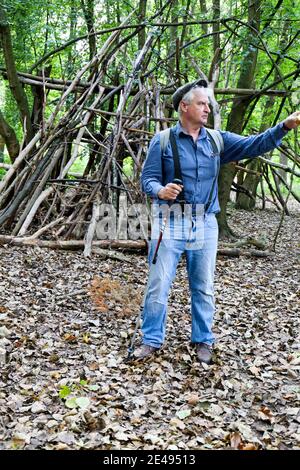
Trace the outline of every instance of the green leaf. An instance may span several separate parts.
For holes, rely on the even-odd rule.
[[[65,405],[69,408],[73,409],[78,407],[79,405],[77,403],[77,399],[74,397],[73,397],[66,400]]]
[[[189,409],[182,409],[184,410],[177,411],[176,414],[177,417],[182,420],[186,418],[191,415],[191,410]]]
[[[90,385],[88,386],[89,390],[94,391],[98,391],[100,389],[99,385]]]
[[[65,399],[69,394],[70,396],[71,391],[70,387],[66,386],[64,386],[60,389],[59,393],[59,397],[62,399]]]
[[[86,409],[90,404],[90,402],[89,398],[85,397],[78,397],[80,398],[76,398],[76,403],[78,407],[82,409]]]

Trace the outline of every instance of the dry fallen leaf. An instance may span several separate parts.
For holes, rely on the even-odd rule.
[[[276,254],[272,259],[218,257],[216,269],[216,312],[214,326],[217,342],[215,348],[218,362],[205,368],[198,363],[195,350],[190,343],[190,298],[184,260],[180,262],[170,295],[166,342],[159,354],[145,363],[131,364],[124,362],[140,305],[140,296],[146,284],[148,269],[146,257],[131,253],[135,266],[97,257],[86,259],[80,253],[7,246],[1,249],[0,266],[0,327],[5,327],[10,333],[0,338],[0,349],[5,350],[6,361],[1,365],[0,402],[0,423],[5,432],[0,435],[0,449],[120,449],[164,450],[170,448],[181,450],[198,449],[296,449],[299,445],[299,398],[298,361],[300,345],[298,304],[294,295],[298,290],[296,259],[298,249],[294,234],[299,232],[299,219],[292,214],[286,218]],[[236,211],[233,216],[235,225],[254,234],[271,233],[278,221],[278,213]],[[97,304],[87,292],[96,276],[106,280],[106,288],[100,283],[104,311],[100,314]],[[68,408],[58,394],[63,387],[70,388],[69,396],[74,398],[74,407]],[[79,407],[76,398],[88,398],[88,409]],[[141,339],[139,330],[137,342]]]
[[[251,443],[248,443],[240,445],[239,449],[242,450],[256,450],[258,449],[257,445]]]
[[[242,439],[239,433],[237,432],[235,432],[230,435],[230,446],[234,449],[238,449],[242,441]]]
[[[191,405],[196,405],[199,401],[199,395],[196,393],[192,393],[187,396],[187,403]]]

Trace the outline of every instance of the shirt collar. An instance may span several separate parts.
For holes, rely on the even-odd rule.
[[[180,121],[178,121],[175,127],[175,132],[178,137],[180,134],[189,135],[185,129],[183,127]],[[199,132],[198,140],[201,139],[203,139],[207,137],[207,133],[205,127],[201,127],[200,134]]]

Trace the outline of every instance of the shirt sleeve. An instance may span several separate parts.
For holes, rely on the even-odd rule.
[[[280,145],[283,137],[288,133],[283,127],[283,123],[280,123],[260,134],[247,137],[230,132],[225,131],[221,131],[224,142],[224,150],[221,155],[221,165],[232,161],[238,161],[244,159],[253,157],[253,158],[272,150]]]
[[[143,191],[148,195],[156,198],[159,191],[163,188],[162,163],[160,142],[160,138],[159,133],[151,140],[148,151],[147,157],[144,164],[142,171],[141,178],[141,186]]]

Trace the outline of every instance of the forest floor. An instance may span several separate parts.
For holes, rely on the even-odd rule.
[[[286,216],[275,254],[271,258],[218,257],[216,274],[216,312],[214,329],[217,339],[212,367],[197,363],[195,351],[189,342],[190,322],[190,305],[184,259],[180,264],[170,298],[166,344],[160,354],[144,363],[134,364],[124,362],[147,276],[146,256],[129,254],[134,264],[102,259],[96,255],[90,260],[77,253],[8,246],[1,247],[0,268],[0,349],[1,372],[0,385],[0,449],[220,449],[224,448],[253,449],[300,449],[299,373],[300,369],[299,286],[299,244],[300,222],[299,211]],[[280,219],[279,212],[258,210],[251,212],[235,211],[229,220],[235,231],[272,241]]]

